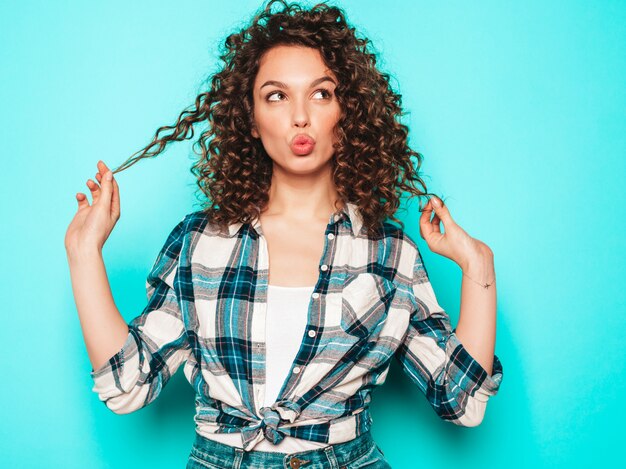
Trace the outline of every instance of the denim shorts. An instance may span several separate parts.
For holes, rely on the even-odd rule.
[[[316,449],[292,453],[269,452],[254,450],[248,451],[219,442],[208,439],[196,433],[196,438],[191,450],[186,468],[191,469],[280,469],[360,469],[391,469],[382,452],[373,439],[369,430],[352,440]]]

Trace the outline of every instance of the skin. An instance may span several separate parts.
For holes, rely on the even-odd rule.
[[[310,48],[291,46],[277,46],[268,51],[262,58],[253,86],[254,114],[252,136],[261,140],[266,151],[274,164],[268,205],[260,218],[263,234],[267,242],[270,259],[270,284],[284,286],[314,286],[319,276],[318,268],[324,245],[324,233],[331,213],[335,211],[333,205],[339,198],[331,176],[331,158],[334,153],[333,145],[337,140],[334,129],[341,115],[341,108],[334,94],[338,78],[325,64],[318,50]],[[293,153],[290,146],[293,136],[303,132],[309,134],[316,142],[315,148],[309,155],[299,156]],[[324,81],[311,86],[314,81],[325,76],[329,77],[334,81]],[[265,85],[269,81],[280,82],[286,86],[274,84]],[[298,258],[298,263],[293,263],[292,258]]]
[[[93,201],[90,205],[85,194],[77,192],[78,209],[66,232],[65,245],[74,296],[87,351],[93,368],[97,369],[122,348],[128,334],[128,327],[115,304],[110,287],[102,255],[103,246],[120,216],[120,205],[119,188],[115,179],[108,180],[103,176],[110,171],[103,161],[99,161],[97,165],[98,171],[95,177],[101,185],[91,180],[86,183],[91,193]]]
[[[323,234],[335,203],[339,198],[331,177],[331,159],[336,138],[333,130],[342,112],[334,94],[335,84],[326,80],[311,88],[311,81],[326,75],[337,82],[337,78],[325,65],[318,51],[306,47],[280,46],[269,50],[262,59],[254,85],[254,126],[252,137],[260,139],[273,162],[273,171],[268,208],[261,214],[262,232],[267,241],[271,260],[270,284],[289,286],[315,285],[318,277],[318,267],[324,241]],[[110,171],[103,161],[97,161],[96,183],[90,179],[86,182],[93,200],[91,205],[84,193],[76,193],[78,209],[66,233],[65,244],[75,298],[89,356],[95,370],[121,349],[128,333],[128,326],[114,304],[102,257],[102,248],[120,217],[119,187],[115,179],[107,180],[104,175]],[[485,243],[472,237],[455,222],[448,209],[438,197],[432,197],[419,218],[420,234],[432,251],[454,261],[462,268],[461,305],[456,334],[468,351],[491,376],[495,343],[496,307],[496,284],[484,289],[481,284],[495,282],[493,252]],[[294,135],[304,131],[316,140],[315,148],[309,156],[294,155],[289,146]],[[263,86],[269,79],[283,82],[287,87]],[[288,262],[295,257],[299,259],[298,263]]]
[[[293,46],[280,46],[272,49],[263,57],[254,85],[254,122],[253,137],[261,139],[268,154],[273,161],[273,173],[268,210],[261,215],[262,230],[267,240],[270,258],[270,284],[289,286],[315,285],[318,275],[318,267],[323,245],[323,234],[337,194],[331,178],[330,159],[333,153],[332,143],[335,139],[333,128],[342,112],[336,99],[322,100],[328,95],[319,91],[320,86],[332,92],[334,84],[326,81],[311,89],[310,82],[327,74],[337,81],[336,76],[326,67],[318,50]],[[495,345],[496,309],[496,284],[485,289],[480,284],[493,283],[495,279],[493,252],[485,243],[472,237],[455,222],[441,199],[433,196],[420,216],[420,234],[432,251],[450,259],[463,269],[460,316],[456,334],[468,351],[491,376]],[[304,157],[294,155],[288,145],[294,135],[303,131],[309,133],[316,141],[316,147],[311,155]],[[273,85],[262,87],[269,80],[284,82],[288,88]],[[296,264],[288,260],[295,257],[302,260]],[[443,222],[445,233],[440,231]]]
[[[341,114],[341,108],[334,94],[335,84],[327,80],[312,87],[310,82],[327,75],[337,83],[337,76],[327,68],[318,51],[307,47],[277,46],[270,50],[262,57],[257,75],[254,81],[254,122],[253,137],[260,138],[267,153],[273,162],[272,182],[269,195],[269,214],[279,214],[293,221],[309,222],[314,218],[326,223],[333,210],[333,204],[339,197],[332,181],[330,160],[334,152],[333,144],[338,140],[333,130]],[[294,136],[303,132],[309,134],[316,142],[313,152],[305,156],[294,155],[289,145]],[[269,80],[284,82],[287,88],[272,85],[262,86]]]
[[[483,242],[472,237],[455,222],[448,209],[438,197],[432,197],[421,214],[419,222],[421,237],[425,240],[430,250],[450,259],[459,265],[463,271],[461,291],[460,315],[456,330],[457,337],[470,354],[485,370],[491,376],[495,350],[496,328],[496,293],[494,259],[493,251]],[[487,288],[482,287],[487,283],[492,284]],[[443,222],[444,232],[440,229]]]

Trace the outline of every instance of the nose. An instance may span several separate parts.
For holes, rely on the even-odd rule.
[[[292,118],[293,124],[297,127],[307,127],[310,123],[310,118],[308,109],[305,100],[296,100],[294,105]]]

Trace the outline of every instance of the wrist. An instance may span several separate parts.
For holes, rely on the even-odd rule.
[[[491,281],[495,275],[494,260],[492,251],[488,249],[486,252],[478,252],[467,258],[459,264],[464,274],[480,281]]]
[[[102,248],[96,245],[83,245],[83,246],[66,249],[68,260],[72,263],[78,263],[91,260],[95,258],[102,258]]]

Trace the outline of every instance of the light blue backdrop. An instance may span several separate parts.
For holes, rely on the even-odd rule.
[[[373,395],[374,436],[395,468],[444,467],[581,467],[618,460],[625,411],[621,399],[626,389],[624,324],[624,187],[626,148],[626,5],[625,1],[432,2],[410,1],[341,1],[349,19],[379,50],[381,68],[393,75],[393,84],[402,94],[413,147],[425,155],[424,170],[429,188],[445,195],[455,221],[494,250],[498,284],[497,353],[505,366],[501,392],[490,401],[481,426],[464,428],[441,421],[394,362],[386,384]],[[2,183],[2,345],[0,452],[3,467],[124,468],[183,468],[194,437],[193,393],[180,370],[154,404],[125,417],[111,413],[91,390],[90,367],[73,299],[63,242],[65,231],[76,209],[75,192],[86,192],[85,180],[94,177],[98,158],[115,167],[148,142],[158,126],[170,124],[197,94],[202,79],[215,68],[218,43],[250,17],[261,2],[121,2],[1,2],[0,7]],[[121,187],[122,217],[105,247],[104,256],[116,304],[128,321],[140,313],[145,303],[145,277],[169,230],[185,214],[200,208],[194,198],[195,182],[189,170],[192,160],[191,141],[176,144],[157,159],[143,161],[117,176]],[[457,324],[462,271],[453,263],[430,252],[419,234],[415,204],[413,214],[402,214],[409,234],[419,241],[438,299]]]

